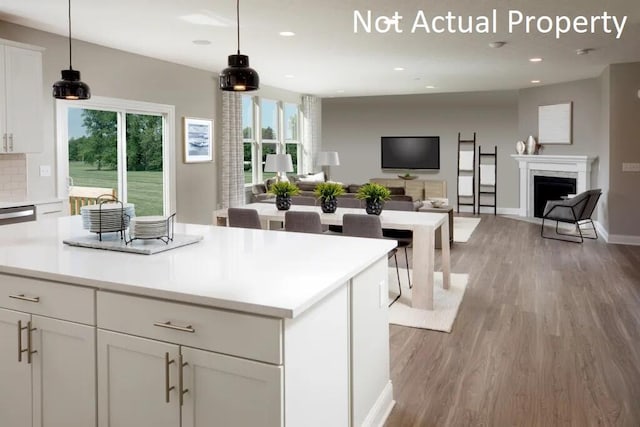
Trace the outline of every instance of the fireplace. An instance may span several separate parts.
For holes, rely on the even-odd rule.
[[[520,201],[520,215],[530,217],[540,217],[547,199],[558,199],[563,195],[571,193],[578,194],[590,188],[591,174],[591,165],[596,157],[581,155],[512,155],[511,157],[518,162],[520,175],[519,183]],[[534,182],[537,177],[548,177],[552,179],[564,178],[571,179],[574,185],[573,189],[563,189],[561,193],[556,193],[546,196],[545,200],[536,202],[534,195]],[[536,204],[541,206],[535,208]]]
[[[541,218],[543,214],[544,208],[548,200],[560,200],[563,196],[567,196],[569,194],[576,194],[576,187],[577,181],[575,178],[571,178],[552,176],[534,175],[534,182],[533,194],[534,200],[534,216]]]

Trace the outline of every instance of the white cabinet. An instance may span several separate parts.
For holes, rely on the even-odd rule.
[[[233,426],[244,427],[263,426],[282,426],[282,367],[153,340],[98,329],[98,371],[99,427],[200,427]]]
[[[93,310],[95,291],[57,283],[5,275],[0,275],[1,288],[0,301],[0,324],[0,403],[1,425],[16,427],[46,426],[51,427],[90,427],[96,425],[96,399],[95,326],[75,323],[79,320],[87,320],[90,324],[95,317]]]
[[[42,56],[40,51],[14,46],[0,44],[0,135],[2,139],[0,146],[0,153],[29,153],[42,151],[43,137],[43,91],[42,68]]]
[[[8,310],[0,309],[0,404],[0,412],[3,424],[10,426],[31,426],[32,408],[32,390],[31,367],[27,362],[26,358],[22,358],[22,362],[18,362],[18,351],[26,346],[26,341],[21,338],[28,336],[22,331],[18,332],[18,328],[22,326],[26,327],[30,319],[28,314]],[[25,342],[19,343],[18,336]]]
[[[59,217],[64,215],[63,210],[63,203],[62,199],[57,201],[38,203],[36,203],[36,219],[39,221],[44,219],[55,218]]]

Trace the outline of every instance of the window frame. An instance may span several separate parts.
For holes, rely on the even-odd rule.
[[[126,114],[130,113],[135,114],[158,115],[163,117],[163,211],[166,216],[176,211],[176,178],[175,165],[176,161],[175,146],[175,107],[171,105],[104,97],[94,96],[88,100],[56,100],[55,105],[56,135],[57,196],[68,203],[69,195],[68,178],[69,174],[68,153],[68,141],[69,137],[68,120],[68,113],[70,108],[82,108],[116,112],[118,123],[118,144],[122,144],[121,152],[126,166]],[[123,172],[123,159],[119,157],[117,174],[123,179],[119,181],[118,195],[126,195],[127,174]]]

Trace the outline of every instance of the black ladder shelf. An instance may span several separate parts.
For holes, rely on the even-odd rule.
[[[473,139],[468,139],[466,140],[461,138],[461,134],[459,131],[458,136],[458,150],[457,187],[457,212],[460,213],[460,206],[471,206],[473,210],[473,214],[476,214],[475,166],[476,162],[475,158],[476,142],[476,132],[473,133]],[[471,183],[470,195],[467,191],[461,196],[461,177],[463,182],[468,182],[470,177]],[[470,155],[472,157],[470,166],[466,161],[468,167],[461,170],[461,157]],[[468,191],[468,186],[463,185],[467,189]],[[468,202],[470,198],[472,202]],[[464,200],[462,203],[460,199]]]
[[[497,146],[494,146],[494,151],[483,153],[481,146],[478,147],[479,163],[479,181],[478,212],[480,213],[482,207],[489,207],[493,208],[494,217],[497,213]],[[489,199],[494,203],[488,203],[485,199]],[[483,168],[485,171],[483,174]]]

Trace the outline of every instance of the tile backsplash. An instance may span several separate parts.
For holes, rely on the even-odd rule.
[[[21,201],[26,199],[27,195],[27,183],[26,158],[26,154],[2,154],[0,157],[0,201]]]

